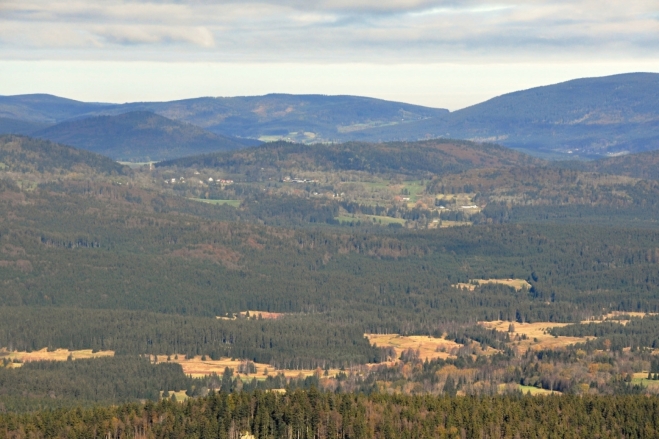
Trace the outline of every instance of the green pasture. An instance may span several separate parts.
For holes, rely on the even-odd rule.
[[[190,198],[191,200],[216,205],[228,205],[234,207],[239,207],[242,201],[240,200],[216,200],[210,199],[194,198]]]

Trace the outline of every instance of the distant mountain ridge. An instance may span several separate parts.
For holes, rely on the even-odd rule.
[[[70,119],[104,115],[115,115],[135,111],[150,111],[171,119],[193,124],[215,133],[235,137],[270,140],[283,139],[308,142],[345,140],[351,137],[350,133],[376,127],[404,124],[448,114],[448,110],[432,108],[365,97],[312,95],[270,94],[262,96],[232,97],[205,97],[167,102],[140,102],[120,104],[87,103],[46,95],[0,96],[0,117],[35,122],[59,123]]]
[[[126,104],[114,111],[126,111],[126,109],[140,109],[152,111],[175,120],[183,120],[220,134],[266,140],[281,139],[306,142],[323,141],[337,141],[351,139],[350,133],[382,126],[395,126],[416,121],[448,115],[448,110],[431,108],[364,97],[311,95],[269,94],[264,96],[201,98],[161,103],[138,103]]]
[[[144,111],[135,111],[113,116],[97,116],[88,118],[71,120],[34,132],[33,136],[54,141],[108,156],[116,160],[133,161],[153,161],[196,154],[243,148],[245,144],[233,139],[211,133],[191,124],[174,121],[153,113]]]
[[[111,108],[117,104],[90,103],[78,101],[47,94],[29,94],[27,95],[5,96],[0,96],[0,117],[9,119],[36,122],[43,124],[54,124],[69,119],[101,110],[103,108]]]
[[[506,94],[467,108],[453,112],[446,118],[421,121],[407,125],[404,131],[387,128],[380,129],[378,135],[386,137],[396,135],[403,137],[421,134],[432,137],[449,137],[494,142],[533,153],[558,154],[570,154],[583,157],[594,157],[627,152],[640,152],[659,148],[659,73],[631,73],[597,78],[585,78]]]
[[[0,130],[30,134],[31,126],[18,123],[54,123],[100,115],[116,115],[133,111],[150,111],[171,119],[192,124],[220,135],[269,141],[285,140],[303,143],[356,141],[382,142],[448,138],[497,143],[533,154],[554,158],[592,158],[659,149],[659,73],[631,73],[595,78],[585,78],[509,93],[451,113],[446,110],[355,96],[338,96],[271,94],[263,96],[216,98],[209,97],[166,102],[141,102],[122,104],[87,103],[44,95],[0,96],[0,117],[6,120],[0,124]]]

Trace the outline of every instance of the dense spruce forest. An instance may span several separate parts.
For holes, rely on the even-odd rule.
[[[379,144],[303,145],[279,142],[232,152],[129,167],[75,148],[20,136],[4,136],[0,144],[0,437],[244,437],[449,437],[546,437],[548,430],[575,437],[641,437],[654,434],[655,395],[659,392],[659,326],[659,182],[626,172],[593,164],[549,163],[494,145],[450,140]]]
[[[460,398],[379,394],[367,397],[361,395],[321,393],[314,388],[308,391],[300,390],[283,395],[260,391],[239,394],[217,393],[181,404],[165,400],[158,403],[134,404],[84,410],[61,410],[28,415],[0,415],[0,435],[13,438],[80,437],[101,437],[130,438],[134,437],[179,438],[199,437],[238,438],[250,433],[256,438],[282,437],[317,438],[410,438],[497,437],[567,437],[571,438],[594,437],[608,438],[629,437],[655,437],[659,431],[656,415],[659,405],[656,397],[609,396],[605,397],[552,396],[543,398],[512,396],[468,397]]]
[[[171,363],[152,364],[149,359],[133,356],[90,359],[80,359],[61,362],[51,361],[41,361],[29,362],[19,368],[0,368],[0,407],[4,411],[21,411],[37,407],[50,409],[59,407],[100,404],[114,404],[142,399],[157,400],[162,389],[187,389],[191,380],[184,373],[180,365]]]

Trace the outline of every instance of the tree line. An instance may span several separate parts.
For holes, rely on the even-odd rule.
[[[164,400],[157,403],[133,404],[85,409],[65,409],[21,415],[11,414],[0,415],[0,437],[97,437],[132,438],[136,437],[173,438],[201,437],[212,438],[238,438],[250,433],[256,438],[291,437],[304,439],[319,438],[433,438],[478,437],[504,438],[511,437],[571,437],[632,438],[653,437],[659,434],[659,422],[656,415],[659,405],[658,397],[636,396],[549,396],[541,398],[526,396],[452,397],[389,395],[364,395],[327,393],[312,389],[291,391],[284,394],[258,391],[229,394],[221,392],[180,403]]]

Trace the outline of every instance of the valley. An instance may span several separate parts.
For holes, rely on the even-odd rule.
[[[13,412],[129,404],[149,399],[198,405],[217,394],[243,395],[270,394],[287,398],[297,391],[402,398],[424,395],[465,398],[571,395],[608,398],[612,394],[657,394],[658,350],[659,183],[652,172],[653,152],[586,162],[545,160],[497,145],[445,139],[375,143],[357,141],[317,145],[280,141],[164,160],[121,164],[98,154],[46,140],[17,135],[0,136],[0,338],[0,408]]]

